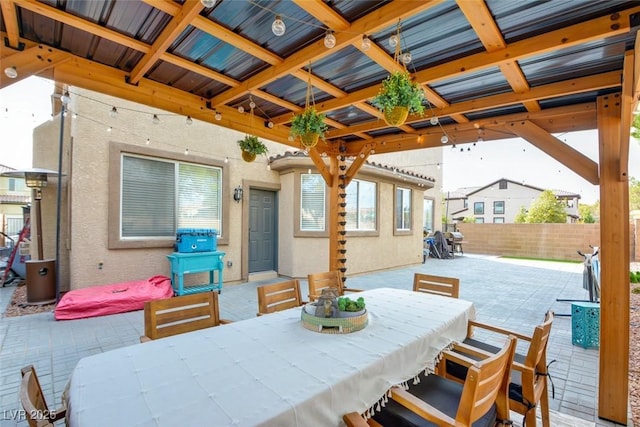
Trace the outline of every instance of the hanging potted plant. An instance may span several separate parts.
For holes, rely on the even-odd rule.
[[[262,141],[257,138],[259,137],[252,135],[247,135],[241,140],[236,141],[242,151],[242,157],[246,162],[250,162],[254,161],[257,155],[261,154],[265,154],[269,151]]]
[[[423,102],[424,98],[424,92],[417,83],[412,81],[408,72],[404,71],[397,71],[390,75],[382,82],[382,86],[377,96],[372,99],[372,104],[384,114],[385,120],[390,126],[399,126],[403,124],[407,118],[409,113],[423,114],[424,110]]]
[[[324,132],[329,128],[324,122],[325,116],[323,113],[319,113],[314,107],[307,107],[302,113],[295,115],[291,123],[291,130],[290,132],[293,137],[300,137],[301,142],[305,147],[310,148],[314,147],[318,143],[319,138],[323,138]]]

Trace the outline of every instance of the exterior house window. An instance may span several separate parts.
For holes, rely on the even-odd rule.
[[[411,215],[412,207],[411,205],[412,191],[406,188],[396,187],[395,224],[395,228],[399,231],[407,231],[411,230]]]
[[[325,186],[325,182],[320,174],[301,174],[301,181],[300,208],[300,231],[325,231],[325,209],[326,203]]]
[[[498,223],[502,224],[505,223],[505,218],[503,217],[494,217],[493,219],[493,223]]]
[[[346,229],[353,231],[370,231],[376,229],[377,184],[373,182],[353,179],[346,189],[346,223]]]
[[[463,202],[463,208],[466,209],[468,208],[468,200],[466,197]]]
[[[484,202],[474,202],[474,215],[483,215],[484,213]]]
[[[424,199],[423,222],[423,231],[434,231],[434,200],[426,198]]]
[[[494,201],[493,204],[493,213],[499,215],[504,214],[505,210],[505,205],[504,201]]]
[[[16,182],[15,178],[9,178],[8,181],[8,187],[9,185],[8,191],[16,191]]]
[[[207,166],[154,158],[123,155],[122,160],[121,187],[121,215],[120,238],[133,240],[174,237],[177,228],[212,228],[222,235],[222,171],[220,167]]]
[[[508,188],[508,184],[506,180],[501,180],[499,183],[499,189],[501,190],[506,189]]]
[[[476,217],[475,219],[475,223],[484,223],[484,218],[482,217]]]

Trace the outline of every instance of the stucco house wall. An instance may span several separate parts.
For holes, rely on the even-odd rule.
[[[68,116],[64,118],[63,179],[61,218],[60,291],[96,285],[143,279],[156,275],[169,275],[171,269],[165,256],[173,252],[173,247],[115,248],[108,238],[113,224],[113,192],[120,180],[114,154],[123,151],[162,156],[184,161],[203,159],[215,163],[224,169],[222,198],[224,217],[222,235],[218,242],[218,250],[225,252],[224,282],[243,281],[243,263],[247,263],[243,231],[248,208],[247,191],[254,187],[271,189],[277,193],[278,209],[278,275],[303,278],[310,272],[327,270],[328,266],[328,238],[295,237],[295,173],[272,170],[268,166],[268,158],[259,156],[254,163],[245,163],[235,142],[245,134],[194,119],[188,126],[184,117],[73,87]],[[439,222],[441,204],[438,190],[413,186],[412,235],[395,236],[393,232],[394,186],[393,179],[379,183],[379,235],[374,237],[348,237],[347,275],[379,269],[420,263],[422,259],[422,211],[424,195],[434,198],[435,218]],[[34,166],[57,170],[60,115],[34,130]],[[43,230],[45,258],[55,258],[55,242],[56,182],[43,190]],[[439,170],[435,167],[442,150],[422,150],[404,155],[405,164],[426,175]],[[293,149],[265,139],[271,157]],[[232,200],[233,189],[238,186],[245,190],[245,198],[240,204]],[[186,284],[203,282],[202,277],[186,277]],[[388,163],[384,156],[372,156],[371,161]],[[117,106],[118,113],[115,118],[109,115],[112,106]],[[160,123],[154,124],[151,117],[158,115]],[[402,161],[401,157],[388,160]]]

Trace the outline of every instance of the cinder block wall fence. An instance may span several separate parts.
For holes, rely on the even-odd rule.
[[[591,251],[590,246],[600,246],[600,224],[482,224],[464,223],[458,225],[458,229],[464,236],[464,251],[470,253],[572,261],[582,261],[575,251],[580,250],[587,253]],[[636,243],[640,233],[640,220],[636,220],[630,224],[630,261],[640,261],[640,245]]]

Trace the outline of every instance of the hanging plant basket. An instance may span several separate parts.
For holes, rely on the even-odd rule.
[[[305,133],[300,135],[300,139],[303,146],[307,148],[312,148],[318,143],[320,134],[316,133],[310,132],[309,133]]]
[[[242,157],[244,161],[249,162],[253,162],[258,154],[265,154],[268,152],[267,148],[262,141],[259,140],[257,136],[251,135],[247,135],[241,140],[236,141],[242,151]]]
[[[256,159],[257,155],[248,151],[242,150],[242,157],[245,162],[252,162]]]
[[[401,106],[396,106],[389,110],[384,110],[384,117],[386,122],[391,126],[401,126],[406,120],[408,116],[409,110],[407,107]]]

